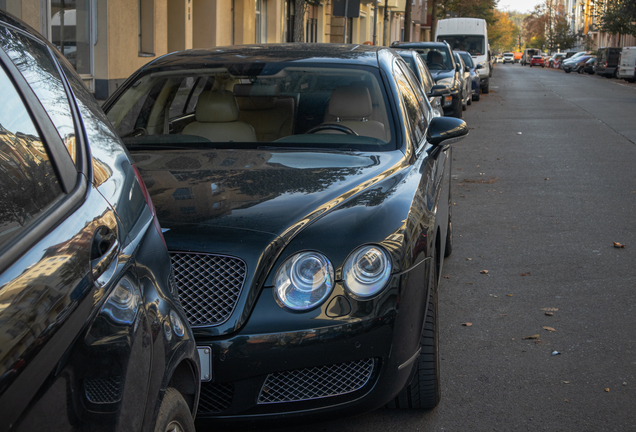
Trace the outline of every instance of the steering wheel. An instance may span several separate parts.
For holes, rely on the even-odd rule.
[[[441,70],[444,69],[444,65],[437,63],[432,63],[427,65],[429,69],[437,70]]]
[[[304,133],[309,134],[313,134],[325,130],[333,130],[349,135],[353,135],[358,136],[358,134],[352,129],[346,126],[339,124],[330,123],[326,123],[315,127]]]

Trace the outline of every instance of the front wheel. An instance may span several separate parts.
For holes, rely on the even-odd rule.
[[[387,408],[431,410],[439,404],[441,396],[439,361],[438,308],[438,285],[437,262],[437,253],[435,253],[431,264],[431,285],[429,293],[429,301],[426,319],[421,337],[420,350],[412,380],[398,395],[394,400],[387,404]]]
[[[458,97],[457,105],[456,106],[454,111],[453,112],[452,117],[455,117],[461,119],[462,117],[463,108],[462,105],[462,96],[461,93]]]
[[[161,404],[154,431],[157,432],[195,432],[194,422],[189,408],[181,393],[174,388],[166,388],[163,400]]]

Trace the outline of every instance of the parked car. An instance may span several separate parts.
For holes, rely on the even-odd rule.
[[[572,63],[576,64],[579,58],[579,57],[590,54],[590,52],[586,51],[583,51],[572,54],[573,53],[566,53],[566,59],[560,62],[559,68],[565,70],[564,67],[565,69],[566,64],[568,64]]]
[[[577,72],[581,73],[580,71],[586,66],[586,62],[593,56],[585,54],[587,55],[582,55],[574,58],[574,60],[565,62],[563,65],[563,70],[567,73],[573,72]]]
[[[507,52],[503,54],[503,64],[509,63],[513,63],[513,65],[515,61],[514,57],[514,53],[510,52]]]
[[[618,77],[624,79],[629,82],[632,83],[636,82],[636,47],[623,47],[620,59],[620,63],[619,68]]]
[[[592,56],[585,62],[584,66],[578,69],[579,74],[586,73],[593,75],[595,72],[595,68],[597,64],[597,57],[593,56]]]
[[[556,53],[551,56],[551,57],[548,62],[548,67],[553,68],[557,68],[558,70],[560,62],[566,57],[566,53]]]
[[[450,195],[451,143],[468,133],[465,121],[435,116],[416,78],[397,52],[386,47],[332,44],[266,44],[180,51],[156,59],[135,72],[105,104],[105,110],[135,160],[151,194],[172,258],[179,292],[199,347],[208,347],[212,353],[208,380],[204,383],[196,421],[205,427],[235,421],[264,422],[282,418],[311,419],[353,414],[389,404],[397,408],[426,409],[436,406],[440,397],[437,309],[437,288],[444,257],[452,250],[451,199]]]
[[[53,46],[32,29],[6,13],[0,11],[0,85],[3,94],[0,109],[0,288],[0,430],[106,431],[110,430],[167,431],[177,426],[186,431],[193,431],[200,384],[199,358],[194,339],[171,278],[170,259],[147,189],[110,123],[67,60]]]
[[[460,55],[455,51],[453,51],[453,56],[454,54],[456,64],[458,64],[461,72],[460,74],[460,78],[462,82],[462,86],[464,98],[462,101],[462,109],[466,110],[468,105],[472,104],[472,96],[473,92],[472,87],[472,78],[470,73],[470,69],[464,62]]]
[[[618,73],[622,48],[618,47],[606,47],[597,49],[597,57],[598,61],[596,67],[596,73],[607,78],[618,78]]]
[[[465,99],[462,76],[464,72],[460,72],[460,66],[455,60],[449,45],[445,42],[394,42],[390,47],[398,49],[411,49],[416,51],[426,63],[429,70],[436,84],[442,84],[448,86],[451,92],[452,99],[452,103],[448,105],[444,103],[444,115],[462,118],[462,106]]]
[[[471,83],[472,95],[472,101],[479,101],[480,97],[480,78],[477,72],[475,63],[473,61],[472,57],[469,52],[463,51],[454,51],[463,59],[464,63],[469,70]]]
[[[439,85],[435,83],[425,63],[416,51],[410,50],[396,50],[416,76],[420,84],[425,95],[427,95],[434,115],[439,117],[444,116],[443,105],[445,101],[452,104],[452,97],[449,88],[444,85]]]
[[[543,67],[545,66],[543,56],[539,55],[534,55],[530,61],[530,67],[535,66],[539,66]]]
[[[538,49],[528,48],[526,49],[525,49],[521,58],[521,66],[530,65],[531,61],[534,56],[539,55],[541,54],[541,50]]]

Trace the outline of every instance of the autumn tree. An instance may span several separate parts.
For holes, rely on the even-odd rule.
[[[519,27],[511,21],[507,12],[501,12],[495,9],[493,14],[495,19],[493,23],[488,25],[488,34],[491,47],[494,52],[513,51],[517,43],[517,38],[520,31]]]
[[[481,18],[487,21],[488,25],[496,22],[495,13],[498,0],[438,0],[438,16],[441,20],[450,16],[477,18]]]
[[[632,35],[636,36],[636,0],[596,0],[595,5],[595,15],[598,29],[611,34],[618,35],[620,45],[620,39],[622,35]]]

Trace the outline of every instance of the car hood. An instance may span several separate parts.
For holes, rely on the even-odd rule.
[[[451,78],[455,75],[453,70],[434,70],[430,72],[433,78],[436,82],[441,79],[446,78]]]
[[[196,150],[172,151],[133,152],[132,155],[149,190],[170,250],[197,250],[210,253],[229,253],[236,243],[248,239],[252,248],[262,251],[275,239],[286,244],[302,229],[363,189],[388,175],[389,169],[404,157],[401,152],[366,153],[242,150]]]

